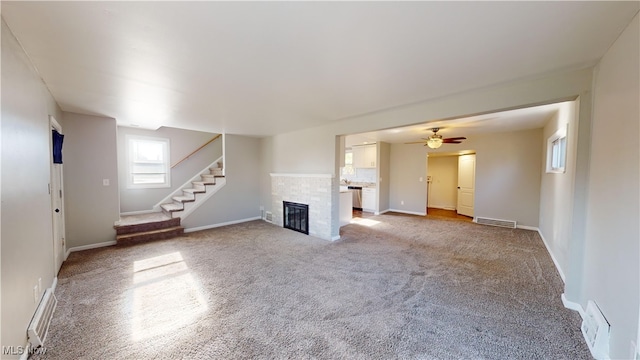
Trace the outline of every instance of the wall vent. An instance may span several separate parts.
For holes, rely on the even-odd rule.
[[[47,335],[52,317],[57,304],[57,300],[50,287],[45,292],[27,330],[28,341],[32,349],[35,349],[43,345]]]
[[[607,321],[597,305],[589,299],[581,327],[583,335],[592,355],[596,359],[603,359],[608,358],[610,325]]]
[[[486,225],[501,227],[515,229],[516,227],[516,221],[506,220],[495,219],[478,217],[474,221],[479,224]]]
[[[264,220],[268,222],[273,222],[273,217],[272,212],[268,211],[265,211],[264,214]]]

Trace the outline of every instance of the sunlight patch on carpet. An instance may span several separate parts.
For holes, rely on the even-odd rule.
[[[132,340],[137,341],[148,339],[174,331],[196,321],[208,308],[207,303],[198,285],[179,252],[177,252],[133,262],[133,293],[130,306],[132,311],[131,315]]]
[[[376,225],[380,223],[380,222],[375,220],[369,219],[365,219],[357,217],[354,217],[350,222],[351,224],[355,224],[363,226],[371,227]]]

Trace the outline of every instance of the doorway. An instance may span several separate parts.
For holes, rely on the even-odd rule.
[[[440,216],[471,220],[474,215],[475,183],[475,153],[469,154],[466,151],[465,154],[455,153],[429,153],[427,159],[427,215]]]
[[[65,257],[65,226],[63,190],[64,186],[63,175],[63,164],[54,161],[54,143],[52,135],[50,143],[51,164],[50,175],[50,187],[52,218],[53,246],[54,260],[54,273],[57,276]],[[52,133],[56,132],[62,135],[62,127],[53,116],[50,116],[50,129]]]

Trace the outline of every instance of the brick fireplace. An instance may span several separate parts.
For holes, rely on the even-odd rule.
[[[283,202],[288,202],[308,205],[308,235],[328,240],[335,240],[339,239],[338,204],[338,183],[332,174],[271,174],[272,192],[272,203],[273,223],[280,226],[284,226],[284,209]]]

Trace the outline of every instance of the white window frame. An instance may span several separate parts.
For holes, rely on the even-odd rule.
[[[567,126],[561,128],[548,138],[547,143],[547,158],[546,165],[547,163],[546,172],[549,173],[566,173],[567,145]]]
[[[168,188],[171,187],[171,182],[170,147],[170,140],[166,138],[160,138],[131,135],[126,135],[127,161],[127,188],[132,189]],[[134,144],[137,141],[155,142],[162,144],[163,157],[163,161],[157,163],[163,165],[163,174],[165,174],[165,181],[162,183],[134,183],[134,175],[133,168],[135,159]]]
[[[353,166],[353,153],[351,150],[347,150],[346,152],[345,150],[345,165],[342,169],[342,174],[340,175],[354,175],[355,173],[355,169]],[[350,158],[350,161],[346,160]],[[350,156],[347,155],[351,154],[350,155]]]

